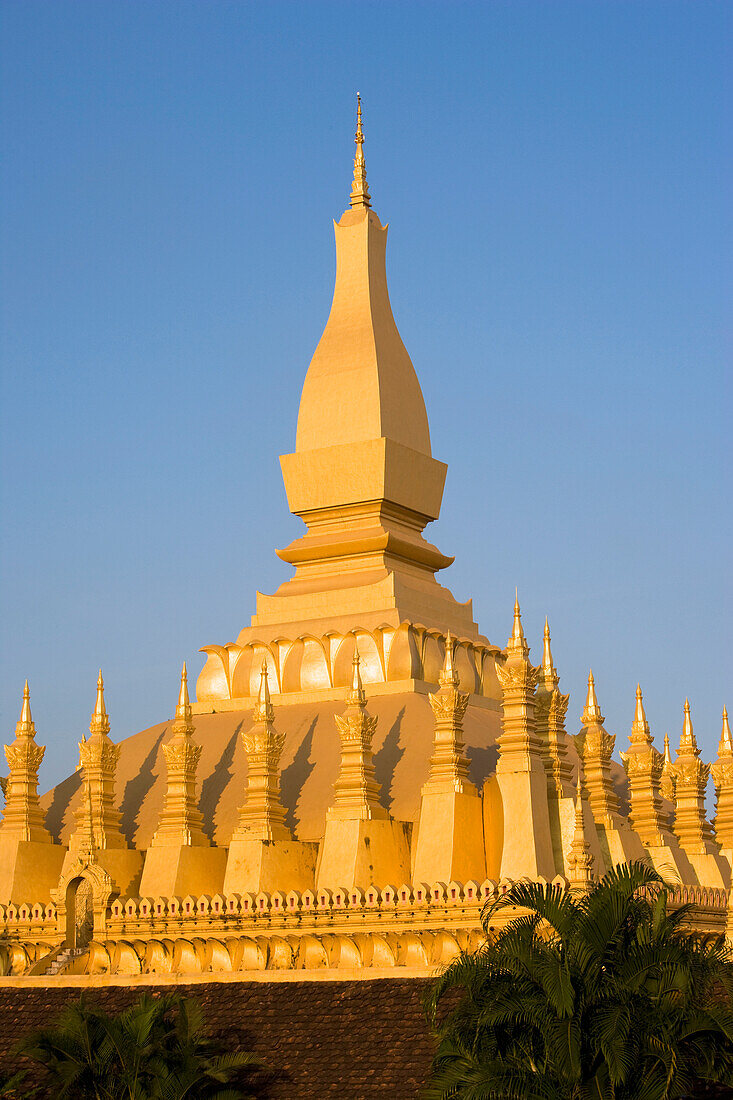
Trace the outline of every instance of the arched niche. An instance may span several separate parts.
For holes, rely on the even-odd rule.
[[[352,633],[346,635],[339,646],[334,661],[333,675],[334,687],[347,688],[351,686],[353,677],[353,659],[357,642],[360,658],[360,669],[362,680],[365,686],[371,683],[382,683],[384,679],[382,671],[382,665],[377,645],[372,635],[366,632],[358,632],[356,635]]]
[[[329,670],[323,647],[320,641],[311,637],[307,637],[302,640],[303,648],[300,675],[300,687],[302,691],[325,689],[331,686]]]
[[[390,645],[387,667],[387,681],[391,682],[415,678],[419,676],[420,663],[417,643],[414,633],[408,624],[404,623],[396,631]]]

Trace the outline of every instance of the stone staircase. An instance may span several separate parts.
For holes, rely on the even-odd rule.
[[[86,953],[87,948],[65,948],[57,954],[53,958],[44,972],[44,976],[56,976],[61,973],[76,959]]]

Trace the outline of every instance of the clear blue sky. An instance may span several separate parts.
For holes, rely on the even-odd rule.
[[[436,456],[450,464],[441,520],[427,534],[457,561],[442,577],[460,599],[471,597],[483,632],[505,644],[516,583],[535,658],[547,612],[563,688],[571,693],[568,729],[576,732],[590,664],[609,729],[625,747],[640,679],[653,733],[678,740],[686,694],[704,754],[715,753],[724,701],[733,711],[731,615],[730,144],[730,2],[455,3],[35,2],[5,2],[2,7],[2,561],[1,740],[11,740],[27,674],[40,743],[48,745],[42,788],[73,770],[93,703],[97,667],[103,667],[115,740],[170,715],[183,658],[197,676],[200,644],[232,641],[254,611],[255,590],[272,591],[289,571],[273,554],[301,530],[287,509],[277,456],[292,450],[301,383],[328,314],[334,269],[332,224],[348,202],[356,89],[364,96],[367,166],[375,209],[391,225],[388,262],[393,311],[424,388]]]

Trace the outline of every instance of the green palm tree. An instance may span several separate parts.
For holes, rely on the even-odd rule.
[[[227,1051],[221,1040],[207,1036],[200,1005],[175,993],[156,998],[147,995],[115,1017],[83,1000],[65,1007],[55,1024],[23,1039],[15,1051],[45,1067],[48,1083],[58,1100],[252,1100],[252,1095],[234,1082],[243,1071],[261,1067],[253,1054]]]
[[[481,917],[487,941],[475,953],[463,953],[435,980],[425,1004],[440,1041],[424,1096],[432,1100],[667,1100],[688,1095],[699,1081],[733,1083],[733,956],[722,935],[699,935],[688,931],[689,906],[669,912],[667,889],[658,875],[647,866],[639,863],[618,866],[583,895],[575,897],[558,885],[519,883],[486,907]],[[492,918],[507,905],[523,910],[500,930],[491,929]]]

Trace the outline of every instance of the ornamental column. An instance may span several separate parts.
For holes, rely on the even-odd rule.
[[[696,880],[693,869],[668,826],[668,820],[662,805],[660,786],[663,763],[663,757],[654,746],[644,708],[641,687],[637,685],[635,715],[629,740],[629,750],[621,755],[628,777],[630,801],[630,818],[632,826],[649,854],[655,868],[664,876],[668,876],[673,868],[681,882],[692,885]]]
[[[570,854],[574,839],[576,812],[576,787],[573,781],[573,766],[568,756],[565,717],[570,697],[559,690],[559,677],[552,657],[549,625],[546,617],[544,632],[542,661],[538,671],[538,683],[535,699],[535,718],[537,733],[542,744],[548,783],[548,806],[555,868],[557,873],[568,874]],[[586,799],[581,799],[585,826],[585,834],[596,868],[602,867],[602,855],[591,812]]]
[[[50,900],[50,892],[57,884],[66,849],[53,840],[46,828],[37,792],[39,768],[46,750],[35,742],[36,731],[31,713],[29,687],[26,679],[20,718],[16,725],[14,741],[4,749],[10,773],[4,784],[6,802],[0,829],[0,904]]]
[[[637,834],[632,830],[626,817],[622,814],[612,772],[612,756],[615,744],[615,736],[606,732],[604,724],[605,720],[597,699],[592,669],[589,673],[586,701],[581,720],[582,727],[575,739],[577,748],[582,761],[588,800],[600,844],[604,865],[611,868],[617,864],[645,858],[644,848]]]
[[[89,729],[90,737],[81,736],[79,769],[82,775],[81,797],[74,815],[75,825],[69,839],[69,850],[63,866],[63,876],[66,880],[72,872],[81,871],[90,864],[98,864],[107,872],[122,896],[137,894],[144,853],[129,849],[120,826],[120,814],[115,805],[115,776],[120,750],[110,739],[110,722],[105,703],[103,677],[100,669],[97,684],[97,695]]]
[[[436,720],[429,777],[422,788],[420,811],[413,850],[413,883],[484,881],[486,877],[486,867],[481,800],[474,785],[468,778],[469,764],[463,739],[463,721],[470,694],[458,691],[460,680],[453,662],[453,640],[449,632],[446,638],[444,663],[439,676],[439,691],[428,696]]]
[[[266,659],[262,666],[258,696],[252,718],[253,724],[242,737],[248,768],[248,774],[245,801],[239,812],[239,821],[229,844],[224,881],[224,893],[264,892],[313,889],[317,845],[295,841],[286,823],[286,813],[281,800],[279,767],[286,736],[276,731],[274,709],[270,697],[268,665]]]
[[[594,861],[590,846],[586,838],[581,776],[582,765],[579,764],[575,803],[574,829],[567,864],[567,875],[572,891],[582,893],[587,892],[592,882],[593,876],[592,872]]]
[[[201,895],[219,892],[223,886],[226,853],[224,849],[211,849],[209,840],[202,828],[203,819],[198,807],[196,788],[196,774],[202,748],[193,740],[194,728],[187,684],[187,670],[184,662],[181,677],[179,696],[171,729],[171,738],[163,747],[167,770],[167,787],[157,830],[146,853],[140,888],[140,897]]]
[[[669,734],[665,732],[662,770],[660,780],[660,792],[663,802],[663,808],[667,815],[669,829],[674,831],[675,811],[675,789],[676,779],[674,766],[671,755]]]
[[[714,822],[716,839],[729,863],[733,867],[733,741],[729,724],[727,708],[723,707],[722,730],[719,744],[717,760],[710,766],[716,794],[716,814]]]
[[[341,741],[341,761],[339,774],[334,787],[334,802],[327,811],[324,837],[320,847],[316,872],[316,885],[320,889],[383,887],[387,885],[399,886],[409,879],[410,863],[406,824],[393,820],[379,801],[380,788],[374,777],[371,747],[377,721],[366,709],[367,701],[361,678],[359,654],[356,650],[353,662],[353,677],[344,714],[335,718]]]
[[[496,664],[497,675],[503,692],[502,733],[498,741],[499,755],[495,776],[488,779],[484,789],[484,821],[488,873],[491,877],[536,878],[542,875],[550,881],[556,873],[552,847],[547,791],[547,775],[535,722],[535,690],[539,672],[529,661],[529,648],[524,637],[518,600],[515,600],[513,631],[507,644],[505,662]]]
[[[675,831],[680,844],[694,868],[701,885],[721,888],[730,884],[729,871],[713,838],[712,828],[705,816],[705,795],[710,766],[701,760],[691,718],[689,700],[685,700],[683,729],[674,764],[675,788]]]

